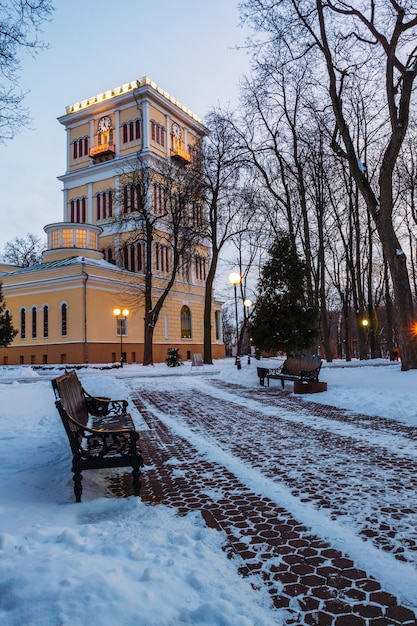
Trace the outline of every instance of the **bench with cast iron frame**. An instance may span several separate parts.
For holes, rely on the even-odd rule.
[[[131,416],[127,411],[127,400],[114,400],[92,396],[84,390],[75,371],[71,371],[51,381],[56,401],[56,405],[70,443],[72,454],[72,466],[74,486],[74,491],[76,502],[80,502],[82,493],[82,471],[89,469],[132,467],[133,489],[136,496],[140,495],[140,477],[143,460],[141,452],[138,446],[139,436]]]
[[[271,379],[281,380],[282,388],[285,389],[285,381],[294,381],[294,390],[297,393],[307,392],[320,391],[327,389],[327,383],[318,383],[318,378],[322,363],[322,358],[318,355],[302,355],[300,356],[289,356],[280,367],[272,368],[258,367],[257,372],[261,386],[265,386],[265,379],[269,388]]]

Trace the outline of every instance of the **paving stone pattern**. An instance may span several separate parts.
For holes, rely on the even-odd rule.
[[[362,536],[380,549],[391,552],[397,559],[417,564],[417,459],[407,456],[407,443],[417,440],[417,429],[388,420],[355,414],[307,401],[280,389],[247,389],[219,382],[219,392],[229,391],[231,400],[201,391],[184,394],[182,388],[152,389],[152,383],[131,383],[131,396],[150,429],[140,432],[146,467],[143,476],[143,499],[176,507],[180,515],[199,509],[207,524],[225,532],[228,541],[225,549],[230,557],[237,556],[236,563],[242,575],[253,576],[253,585],[265,585],[269,590],[273,604],[288,625],[345,626],[376,626],[417,625],[416,615],[370,575],[356,566],[353,560],[318,537],[277,503],[253,491],[224,466],[210,460],[187,440],[171,430],[157,416],[159,411],[178,419],[195,433],[201,434],[274,481],[289,486],[293,495],[321,510],[325,509],[333,520],[345,515]],[[405,452],[393,453],[374,444],[381,432],[397,437]],[[346,436],[346,425],[355,430],[355,436]],[[343,423],[344,427],[338,434],[338,423]],[[256,409],[257,401],[263,409]],[[367,478],[364,490],[364,474]]]

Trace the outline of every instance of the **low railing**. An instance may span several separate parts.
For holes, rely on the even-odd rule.
[[[89,155],[89,156],[93,158],[98,155],[104,153],[112,152],[114,153],[116,148],[114,144],[112,143],[102,143],[90,148]]]
[[[177,157],[189,163],[191,163],[192,159],[190,153],[188,152],[183,148],[179,146],[178,146],[171,148],[171,157]]]

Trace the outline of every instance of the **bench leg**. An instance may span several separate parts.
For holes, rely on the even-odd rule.
[[[285,383],[284,379],[281,379],[282,389],[285,389]]]
[[[80,469],[75,467],[73,471],[74,491],[76,502],[81,502],[82,490],[82,474]]]
[[[140,496],[141,484],[140,478],[141,472],[139,468],[140,467],[134,466],[136,467],[133,467],[132,475],[133,481],[133,488],[135,496]]]

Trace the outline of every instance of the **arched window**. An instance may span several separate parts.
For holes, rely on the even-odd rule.
[[[20,337],[21,339],[25,339],[26,335],[26,312],[24,308],[22,308],[20,314]]]
[[[49,309],[47,305],[46,304],[43,308],[43,337],[47,339],[49,332]]]
[[[189,339],[192,337],[191,320],[191,312],[188,306],[184,305],[181,309],[181,339]]]
[[[61,335],[63,336],[67,336],[67,306],[65,303],[61,305]]]
[[[37,332],[37,310],[35,306],[33,307],[32,308],[32,338],[36,338]]]

